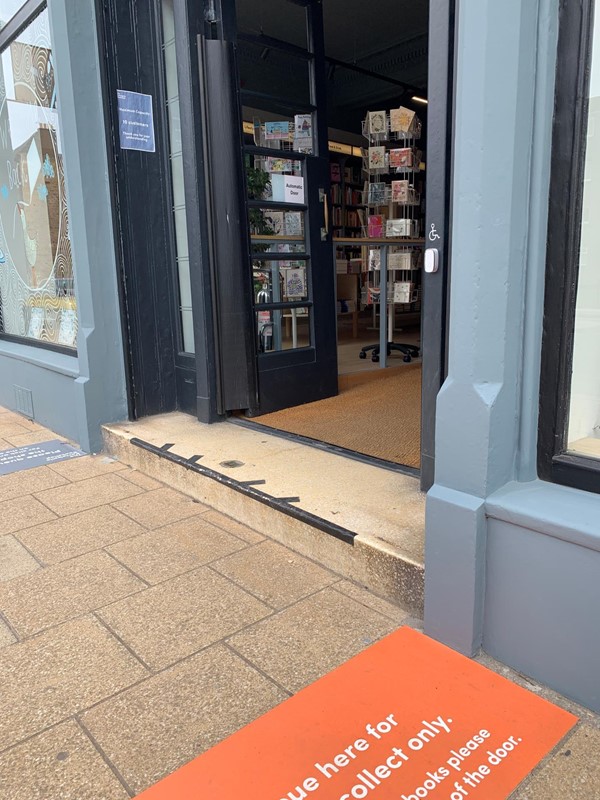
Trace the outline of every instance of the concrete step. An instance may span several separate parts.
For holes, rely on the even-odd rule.
[[[416,616],[422,616],[423,602],[424,499],[416,478],[368,464],[275,435],[266,428],[240,426],[230,421],[206,426],[187,414],[177,412],[103,427],[106,450],[121,461],[321,563],[369,589],[378,596],[407,608]]]

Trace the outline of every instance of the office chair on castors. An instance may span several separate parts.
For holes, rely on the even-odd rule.
[[[403,361],[409,363],[415,358],[419,356],[420,352],[419,348],[413,345],[393,342],[387,342],[387,356],[390,356],[392,351],[398,351],[404,353]],[[367,351],[373,351],[370,358],[374,362],[379,362],[380,358],[380,345],[378,343],[363,347],[358,355],[362,359],[367,359]]]

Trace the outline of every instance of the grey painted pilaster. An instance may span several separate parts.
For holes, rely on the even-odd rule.
[[[480,635],[483,619],[483,604],[480,600],[484,590],[486,543],[484,502],[470,495],[435,486],[428,493],[426,510],[428,531],[434,531],[433,535],[426,535],[425,562],[425,622],[428,635],[456,646],[469,655],[475,653],[480,645]],[[440,598],[452,598],[445,606],[440,602]],[[450,631],[453,639],[447,638]]]
[[[79,375],[75,381],[75,401],[80,443],[84,449],[94,451],[101,448],[100,424],[127,418],[127,400],[114,243],[104,115],[100,75],[95,0],[48,0],[58,91],[58,98],[69,209],[69,228],[72,245],[79,319],[78,355]]]
[[[448,378],[438,397],[436,435],[436,480],[428,507],[426,549],[426,631],[461,651],[471,654],[481,645],[485,580],[486,519],[480,507],[484,498],[516,477],[521,436],[521,411],[526,280],[530,245],[532,166],[539,35],[548,36],[539,26],[539,3],[516,0],[459,0],[455,118],[452,256]],[[537,228],[542,226],[542,213],[538,211]],[[444,573],[461,579],[442,579]],[[471,580],[463,578],[471,570]]]

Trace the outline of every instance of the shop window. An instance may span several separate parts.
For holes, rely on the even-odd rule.
[[[600,493],[600,228],[598,224],[600,217],[600,6],[592,0],[579,4],[561,3],[560,31],[557,70],[548,245],[548,258],[541,384],[539,470],[541,477]]]
[[[45,5],[27,3],[19,12],[19,3],[0,0],[0,16],[3,26],[0,36],[0,336],[71,351],[75,348],[78,325],[61,140],[57,107],[57,92],[48,15]]]

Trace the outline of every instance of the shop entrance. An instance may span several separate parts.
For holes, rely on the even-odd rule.
[[[240,119],[247,238],[242,262],[251,278],[249,292],[256,363],[256,403],[244,413],[259,424],[416,470],[422,468],[424,486],[431,482],[433,467],[433,427],[435,398],[443,376],[447,194],[446,151],[452,20],[448,3],[383,1],[368,7],[363,1],[321,0],[238,0],[222,6],[221,38],[229,40],[235,56],[237,106]],[[436,57],[431,59],[431,38],[435,39]]]

